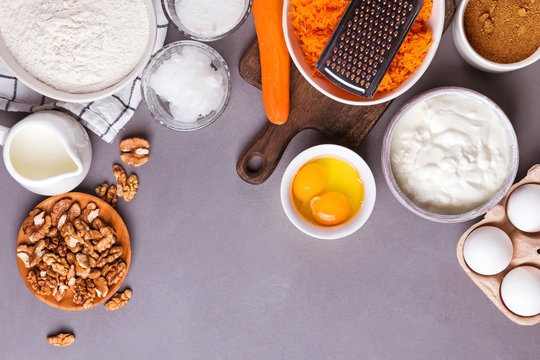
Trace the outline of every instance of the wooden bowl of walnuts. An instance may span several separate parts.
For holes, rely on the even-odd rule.
[[[131,260],[131,247],[128,231],[120,215],[106,202],[94,196],[82,193],[68,193],[46,199],[31,210],[23,222],[17,238],[17,261],[20,273],[27,287],[37,298],[51,306],[64,310],[85,310],[101,304],[117,292],[127,274]]]

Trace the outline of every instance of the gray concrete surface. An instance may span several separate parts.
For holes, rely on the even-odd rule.
[[[124,285],[133,288],[134,296],[128,306],[117,312],[107,312],[101,307],[81,312],[65,312],[49,307],[32,296],[19,276],[15,255],[16,234],[27,211],[44,198],[22,189],[0,165],[0,359],[115,359],[264,360],[307,359],[312,360],[397,359],[539,359],[540,326],[524,327],[514,324],[498,311],[460,268],[456,259],[456,244],[461,234],[473,223],[444,225],[428,222],[408,212],[392,196],[382,176],[380,157],[382,136],[391,116],[409,99],[424,90],[447,85],[464,86],[486,94],[501,106],[515,125],[521,152],[519,179],[531,165],[540,162],[539,119],[540,64],[512,73],[495,75],[479,72],[467,65],[457,53],[447,31],[434,61],[419,83],[392,104],[357,151],[372,168],[378,187],[376,209],[362,230],[343,240],[321,241],[307,237],[293,227],[280,207],[279,183],[287,163],[302,150],[327,141],[315,132],[305,132],[294,138],[273,176],[261,187],[243,183],[234,170],[239,153],[266,122],[260,92],[243,82],[236,69],[241,55],[255,36],[251,17],[237,33],[211,45],[221,52],[232,68],[232,100],[222,117],[210,127],[193,133],[176,133],[154,122],[143,104],[119,137],[143,135],[152,142],[151,162],[137,170],[141,180],[140,192],[131,204],[121,203],[118,208],[132,235],[133,263]],[[90,174],[78,190],[91,192],[96,184],[113,179],[110,166],[119,159],[118,140],[109,145],[92,135],[94,158]],[[53,348],[44,341],[47,335],[64,329],[72,330],[78,338],[70,348]],[[12,124],[23,115],[0,112],[0,125]],[[172,28],[169,41],[182,38]]]

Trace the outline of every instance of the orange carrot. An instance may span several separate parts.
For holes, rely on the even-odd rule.
[[[289,97],[290,73],[290,59],[286,45],[282,28],[282,18],[283,0],[253,0],[252,8],[259,46],[261,66],[261,76],[263,99],[266,114],[271,123],[278,124],[282,124],[287,121],[289,114],[290,101]]]

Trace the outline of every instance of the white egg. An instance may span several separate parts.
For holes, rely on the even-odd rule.
[[[516,228],[525,232],[540,232],[540,185],[536,184],[526,184],[513,191],[508,200],[507,205],[507,214],[509,219]]]
[[[514,313],[521,316],[533,316],[540,313],[540,269],[530,266],[520,266],[510,271],[504,278],[501,285],[501,298],[508,309]]]
[[[509,264],[512,258],[513,252],[513,245],[508,235],[502,230],[493,226],[484,226],[476,229],[471,232],[465,241],[463,250],[465,261],[470,268],[477,273],[484,275],[494,275],[504,270]]]

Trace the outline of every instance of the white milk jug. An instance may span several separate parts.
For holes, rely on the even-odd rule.
[[[88,173],[92,158],[92,149],[89,137],[83,126],[69,115],[58,111],[40,111],[32,114],[20,121],[10,129],[0,125],[0,145],[3,145],[3,158],[6,167],[11,176],[25,188],[35,193],[43,195],[56,195],[71,191],[81,183]]]

